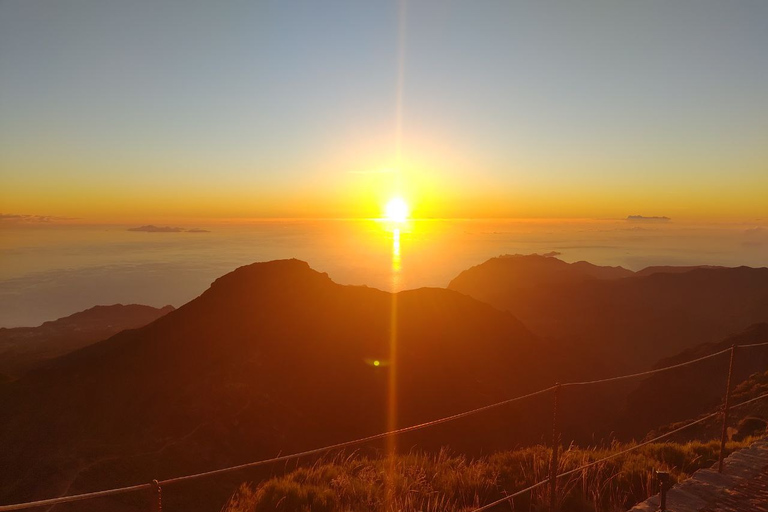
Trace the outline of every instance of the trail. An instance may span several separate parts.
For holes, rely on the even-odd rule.
[[[768,512],[768,437],[764,437],[746,448],[733,453],[725,459],[723,473],[718,473],[716,468],[702,469],[696,472],[688,479],[674,486],[667,494],[667,509],[676,512]],[[629,512],[656,512],[659,507],[659,499],[657,495],[633,507]]]

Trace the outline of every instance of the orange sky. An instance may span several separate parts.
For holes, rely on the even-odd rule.
[[[74,217],[83,222],[163,222],[286,217],[379,218],[388,199],[398,194],[407,200],[415,217],[566,218],[623,218],[631,214],[680,218],[748,219],[768,217],[768,58],[767,3],[742,4],[736,10],[721,2],[625,3],[606,10],[600,3],[538,3],[364,2],[347,4],[260,5],[223,2],[190,9],[139,2],[119,4],[88,1],[72,6],[14,2],[0,3],[0,214]]]

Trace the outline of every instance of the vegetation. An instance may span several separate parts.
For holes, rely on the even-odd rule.
[[[371,458],[356,454],[319,461],[308,467],[300,467],[283,476],[273,478],[257,485],[243,484],[224,507],[223,512],[310,511],[315,512],[390,511],[407,512],[468,511],[545,479],[551,451],[539,445],[470,460],[463,456],[451,455],[446,449],[437,454],[414,453],[387,458]],[[698,469],[712,465],[717,460],[719,441],[713,440],[708,442],[660,443],[647,445],[627,454],[598,464],[558,481],[563,511],[586,512],[609,512],[624,510],[654,493],[653,469],[667,469],[675,479],[684,479]],[[614,442],[611,446],[583,448],[572,446],[562,453],[559,461],[560,473],[576,468],[632,446]],[[535,511],[547,509],[547,486],[543,486],[515,500],[514,509]],[[748,445],[751,438],[727,444],[728,452]]]
[[[756,373],[752,375],[746,380],[737,385],[733,390],[732,395],[733,402],[738,403],[753,398],[757,397],[768,392],[768,371],[761,373]]]
[[[222,512],[260,512],[273,511],[296,512],[349,512],[366,511],[389,512],[468,512],[547,478],[551,449],[540,445],[473,459],[444,450],[437,454],[415,453],[387,458],[372,458],[356,453],[328,458],[254,485],[244,483],[224,507]],[[653,470],[668,470],[675,481],[687,478],[695,471],[713,465],[718,459],[720,422],[717,418],[686,434],[695,438],[713,440],[652,443],[610,460],[603,461],[558,481],[559,497],[563,512],[608,512],[623,511],[656,492]],[[768,407],[763,401],[755,403],[732,414],[732,421],[739,426],[731,431],[733,441],[726,443],[727,454],[745,446],[764,433]],[[631,443],[612,442],[609,446],[569,447],[559,456],[559,473],[571,470],[635,446]],[[514,500],[514,505],[499,505],[498,510],[522,510],[534,512],[548,510],[548,486],[543,486]],[[757,372],[733,389],[733,402],[738,403],[768,392],[768,372]],[[681,425],[672,424],[660,429],[666,431]]]

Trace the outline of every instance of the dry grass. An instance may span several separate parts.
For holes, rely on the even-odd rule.
[[[541,445],[470,460],[463,456],[451,455],[446,449],[437,454],[414,453],[379,459],[357,455],[337,456],[268,480],[257,485],[243,484],[222,510],[226,512],[306,511],[319,512],[423,512],[468,511],[546,478],[550,450]],[[668,469],[676,479],[685,478],[698,469],[712,465],[717,459],[719,442],[661,443],[648,445],[628,454],[595,465],[559,481],[560,497],[563,512],[611,512],[623,510],[653,494],[653,469]],[[559,462],[561,472],[576,468],[626,448],[626,444],[615,443],[606,447],[580,448],[573,446],[563,452]],[[514,510],[542,511],[548,502],[547,487],[543,486],[515,501]],[[728,443],[728,451],[744,447],[752,440],[748,439],[740,443]],[[513,510],[512,505],[502,505],[497,510]]]

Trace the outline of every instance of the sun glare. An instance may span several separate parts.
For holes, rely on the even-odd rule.
[[[386,219],[395,222],[403,222],[407,220],[409,211],[406,203],[401,197],[395,197],[388,202],[385,209]]]

